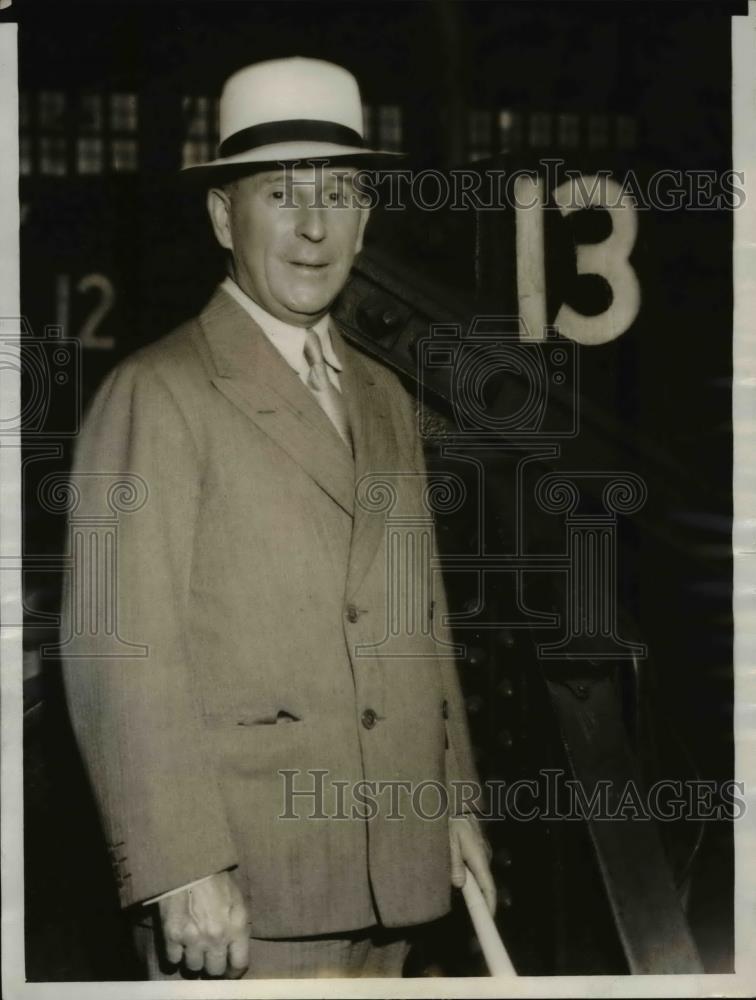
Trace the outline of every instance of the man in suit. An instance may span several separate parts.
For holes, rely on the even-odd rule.
[[[474,815],[476,777],[439,580],[415,594],[411,577],[390,564],[386,528],[391,510],[429,537],[423,457],[412,403],[394,376],[346,342],[328,314],[361,246],[368,213],[354,191],[355,164],[377,154],[365,148],[359,90],[345,69],[315,60],[286,59],[249,66],[229,79],[221,100],[221,156],[195,170],[208,186],[207,204],[215,236],[228,255],[229,273],[200,316],[115,367],[95,396],[77,447],[72,480],[82,512],[97,520],[103,479],[121,477],[143,495],[119,520],[112,585],[117,596],[117,651],[113,627],[72,629],[65,643],[64,675],[73,725],[100,809],[123,905],[137,911],[137,938],[154,979],[190,971],[233,976],[400,975],[414,929],[445,914],[468,865],[495,907],[487,850]],[[94,575],[78,571],[68,592],[69,621],[96,602]],[[387,626],[398,602],[413,601],[417,620],[398,637]],[[468,790],[434,808],[431,798],[452,786]],[[86,546],[74,550],[83,564]]]

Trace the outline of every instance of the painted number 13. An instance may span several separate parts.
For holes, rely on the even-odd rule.
[[[638,315],[641,299],[637,276],[628,259],[637,236],[637,213],[632,205],[620,203],[621,189],[617,183],[605,177],[584,176],[567,180],[552,192],[563,217],[583,209],[598,207],[608,212],[613,226],[609,236],[602,242],[578,245],[576,251],[578,275],[589,274],[602,276],[611,288],[612,304],[600,314],[591,316],[581,314],[563,302],[554,323],[561,335],[583,345],[600,345],[614,340],[628,329]],[[543,340],[546,323],[545,260],[543,220],[544,202],[543,180],[528,176],[518,177],[515,189],[517,203],[516,222],[517,278],[521,339]]]

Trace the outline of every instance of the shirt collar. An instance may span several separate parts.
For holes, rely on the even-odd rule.
[[[230,295],[250,316],[260,327],[271,342],[292,368],[299,372],[308,370],[309,366],[304,358],[304,349],[306,329],[285,323],[269,313],[243,291],[244,290],[228,275],[222,282],[220,287]],[[337,371],[341,371],[343,366],[334,352],[329,331],[330,314],[327,314],[310,327],[319,336],[325,362]]]

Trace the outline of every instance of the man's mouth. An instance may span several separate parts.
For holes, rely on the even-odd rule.
[[[288,263],[298,268],[308,271],[316,272],[329,266],[329,262],[315,262],[292,260]]]

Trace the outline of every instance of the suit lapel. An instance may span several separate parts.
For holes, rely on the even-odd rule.
[[[392,409],[397,404],[384,380],[374,374],[370,365],[359,351],[347,345],[337,327],[331,323],[331,334],[334,348],[344,367],[340,377],[353,434],[355,450],[355,489],[354,518],[348,584],[349,591],[353,596],[365,576],[386,533],[386,520],[391,511],[375,509],[381,505],[372,503],[368,488],[371,483],[385,482],[390,490],[395,473],[413,469],[411,457],[402,447],[396,432]],[[373,491],[372,500],[385,495],[385,491]]]
[[[413,469],[411,451],[403,448],[392,417],[393,393],[360,352],[347,344],[333,321],[330,328],[334,350],[343,364],[340,380],[354,439],[354,460],[349,454],[333,425],[292,369],[284,361],[251,317],[225,292],[218,290],[199,318],[217,372],[211,382],[310,475],[337,504],[354,517],[348,585],[350,592],[355,593],[370,567],[385,536],[388,511],[372,509],[366,491],[370,481],[391,483],[394,473]]]
[[[200,322],[218,374],[211,381],[221,392],[310,475],[327,494],[349,514],[353,514],[355,464],[334,427],[297,375],[282,358],[250,316],[224,291],[218,290],[200,316]]]

